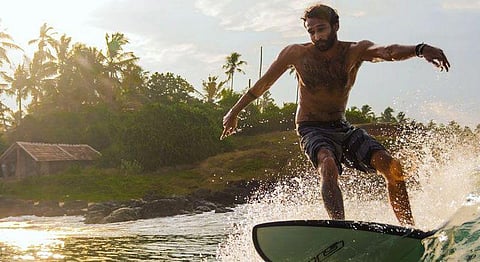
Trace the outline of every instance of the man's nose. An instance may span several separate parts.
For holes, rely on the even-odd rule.
[[[313,36],[314,39],[312,40],[316,41],[323,40],[322,35],[319,33],[315,33]]]

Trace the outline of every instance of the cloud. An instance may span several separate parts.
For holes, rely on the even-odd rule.
[[[357,18],[366,16],[367,14],[367,12],[365,11],[358,11],[354,12],[353,14],[351,14],[352,16]]]
[[[224,53],[220,55],[217,53],[210,53],[207,51],[201,50],[197,44],[184,42],[177,44],[173,43],[155,42],[157,41],[147,40],[136,46],[135,49],[140,50],[135,53],[142,57],[142,61],[147,65],[149,65],[147,69],[156,71],[161,70],[170,70],[170,71],[178,69],[178,65],[182,64],[185,67],[194,68],[201,64],[202,64],[202,69],[209,68],[213,65],[216,67],[224,61],[225,57]]]
[[[442,8],[446,9],[455,10],[480,10],[480,1],[476,0],[477,1],[467,0],[445,0],[442,4]]]
[[[202,14],[187,0],[153,2],[149,0],[139,0],[135,1],[117,1],[113,4],[105,5],[98,9],[95,16],[91,19],[91,23],[109,32],[121,31],[130,39],[130,44],[127,48],[136,49],[135,54],[140,57],[147,70],[171,70],[194,65],[207,64],[207,69],[211,63],[219,62],[219,43],[212,44],[213,36],[221,35],[220,29],[210,17],[217,15],[219,11],[228,1],[217,3],[197,2],[209,15]],[[222,54],[222,59],[227,55]]]
[[[197,0],[194,5],[197,9],[201,10],[204,14],[208,16],[215,17],[219,16],[226,7],[229,3],[230,4],[231,0],[216,1],[206,0]]]
[[[300,17],[302,16],[306,7],[319,2],[315,1],[296,0],[292,1],[282,0],[262,1],[250,0],[238,1],[196,0],[195,7],[205,15],[215,18],[225,30],[246,32],[247,31],[276,33],[280,33],[282,37],[290,38],[303,37],[305,34]],[[386,3],[382,0],[371,0],[368,7],[361,3],[342,2],[322,1],[322,3],[329,5],[338,11],[341,18],[347,17],[360,18],[375,15],[380,15],[400,9],[410,9],[411,5],[396,3],[392,9],[392,2]]]
[[[284,36],[289,37],[295,37],[305,34],[299,25],[301,25],[300,17],[306,5],[304,1],[297,0],[293,1],[276,0],[272,1],[257,1],[253,0],[237,1],[227,1],[220,3],[215,0],[196,0],[195,7],[199,9],[203,14],[214,17],[220,21],[220,25],[226,30],[235,31],[275,32],[280,33]]]

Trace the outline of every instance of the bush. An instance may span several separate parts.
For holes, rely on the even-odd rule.
[[[221,131],[220,126],[215,119],[211,119],[208,114],[208,111],[198,107],[184,104],[152,104],[146,106],[141,110],[132,114],[127,122],[122,138],[125,152],[124,151],[125,160],[132,161],[136,161],[147,171],[152,171],[164,166],[184,164],[187,164],[201,160],[220,152],[223,148],[219,138]]]

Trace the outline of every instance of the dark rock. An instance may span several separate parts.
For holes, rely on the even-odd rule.
[[[160,199],[161,199],[163,198],[156,193],[154,192],[147,192],[142,198],[144,201],[149,202]]]
[[[97,213],[101,213],[105,215],[109,214],[115,209],[119,208],[120,206],[120,204],[116,202],[110,201],[109,202],[95,203],[92,204],[88,206],[88,210],[87,211],[88,213],[92,212]]]
[[[145,203],[142,208],[140,212],[140,218],[150,218],[170,216],[180,214],[180,212],[184,210],[191,209],[188,202],[185,198],[170,198],[172,199],[167,199],[153,200],[155,201]]]
[[[146,194],[143,199],[123,202],[112,202],[98,203],[90,205],[86,213],[84,222],[88,224],[93,223],[105,223],[120,222],[139,219],[144,219],[177,215],[208,212],[213,210],[217,213],[233,212],[229,207],[233,207],[237,204],[241,204],[245,203],[250,195],[261,186],[257,181],[249,182],[241,180],[231,182],[223,191],[214,191],[207,189],[200,189],[185,197],[181,197],[161,198],[153,193]]]
[[[84,215],[87,211],[88,206],[88,202],[81,200],[72,200],[68,201],[65,201],[62,206],[65,211],[65,215],[70,216],[75,216]]]
[[[209,201],[203,200],[198,200],[200,201],[196,201],[195,205],[198,206],[194,209],[199,209],[197,208],[201,206],[206,208],[206,212],[207,211],[213,210],[217,208],[217,205],[214,203]]]
[[[133,199],[129,201],[126,204],[126,206],[131,207],[143,207],[145,205],[146,201],[142,199]]]
[[[23,215],[27,215],[32,214],[32,209],[34,204],[33,201],[31,201],[15,199],[0,197],[0,217],[18,216]]]
[[[84,217],[85,218],[84,221],[85,224],[97,224],[102,222],[105,217],[106,216],[100,213],[91,212],[87,212]]]
[[[140,208],[136,207],[137,208],[123,207],[118,209],[117,209],[112,212],[102,220],[102,223],[112,223],[130,221],[139,219]]]
[[[62,216],[66,213],[64,209],[60,207],[59,202],[55,201],[51,201],[47,200],[48,201],[42,201],[35,203],[32,210],[31,211],[33,215],[45,217]]]
[[[114,202],[110,201],[110,202],[99,203],[95,203],[91,205],[89,205],[86,213],[84,223],[89,224],[101,223],[103,219],[107,216],[114,210],[119,208],[121,204]]]

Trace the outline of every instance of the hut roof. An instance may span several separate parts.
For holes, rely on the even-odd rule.
[[[40,162],[45,161],[77,161],[94,160],[99,157],[100,153],[88,145],[84,144],[73,145],[71,144],[50,144],[44,143],[22,142],[14,142],[0,157],[0,161],[6,158],[15,148],[20,147],[36,161]]]

